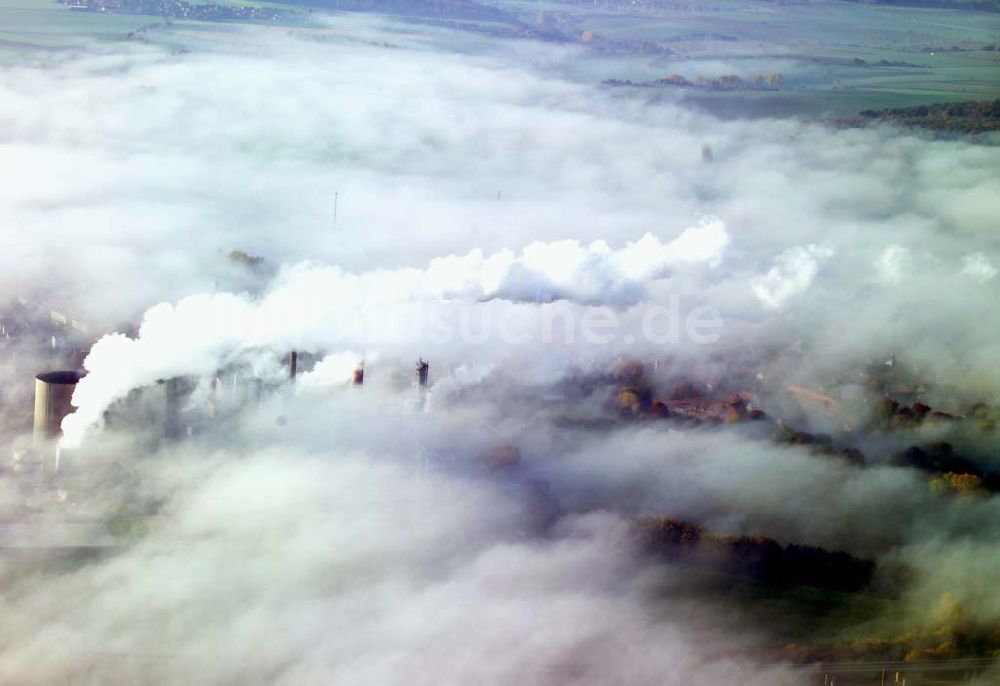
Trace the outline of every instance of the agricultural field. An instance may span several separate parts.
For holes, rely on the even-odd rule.
[[[0,0],[0,55],[4,59],[15,58],[24,51],[57,50],[78,46],[88,40],[110,40],[121,39],[130,32],[152,22],[151,18],[146,16],[93,14],[73,12],[51,0]]]
[[[801,114],[841,116],[866,108],[884,108],[965,100],[995,99],[1000,93],[1000,53],[994,49],[1000,40],[1000,17],[987,12],[864,5],[832,0],[799,5],[778,5],[760,2],[717,3],[697,8],[636,12],[597,10],[568,4],[508,2],[504,6],[561,28],[566,35],[575,39],[587,32],[596,47],[602,38],[620,45],[636,40],[662,48],[666,55],[595,50],[567,69],[572,78],[650,82],[675,73],[689,80],[734,74],[744,79],[777,72],[784,78],[781,90],[770,92],[710,92],[681,89],[683,98],[728,116]]]
[[[845,117],[866,110],[1000,98],[1000,18],[992,12],[876,6],[829,0],[797,5],[778,5],[762,2],[721,2],[711,5],[655,10],[617,11],[565,3],[497,0],[494,5],[506,11],[511,24],[456,20],[420,29],[431,42],[435,34],[453,46],[464,44],[467,52],[494,49],[498,37],[514,44],[540,41],[562,43],[564,59],[545,65],[569,80],[598,85],[607,81],[647,85],[674,74],[692,82],[734,76],[746,81],[775,74],[781,77],[781,88],[764,90],[669,87],[628,89],[652,100],[682,100],[724,117],[767,116]],[[123,40],[130,32],[164,21],[154,15],[74,11],[51,0],[0,0],[0,54],[12,58],[24,50],[58,50],[88,41]],[[316,6],[222,0],[217,5],[273,8],[301,12],[301,25],[321,35],[335,16]],[[225,31],[221,24],[172,19],[174,30]],[[406,37],[406,23],[438,20],[416,16],[399,17],[400,36]]]
[[[200,33],[207,31],[218,32],[227,30],[225,23],[170,18],[149,14],[136,14],[108,11],[92,12],[75,10],[52,0],[0,0],[0,60],[15,60],[24,59],[39,51],[56,51],[78,48],[95,43],[127,40],[133,32],[147,30],[153,27],[163,29],[168,20],[171,29],[178,32],[195,31]],[[211,4],[223,7],[255,7],[294,11],[290,6],[253,0],[213,0]],[[308,13],[302,12],[303,22]],[[191,4],[209,4],[199,1]]]

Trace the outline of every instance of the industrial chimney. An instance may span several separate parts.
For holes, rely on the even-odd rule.
[[[64,417],[72,412],[71,399],[77,384],[85,375],[83,371],[69,370],[38,373],[35,382],[34,423],[34,440],[36,447],[41,447],[47,442],[61,436],[61,424]]]
[[[163,419],[163,436],[168,439],[177,439],[182,436],[181,415],[183,396],[189,389],[185,388],[184,381],[180,376],[158,380],[157,384],[163,388],[164,394]]]
[[[353,371],[353,385],[358,386],[362,386],[364,382],[364,364],[363,362]]]
[[[289,377],[293,382],[296,378],[297,374],[298,358],[298,354],[296,350],[291,350],[289,357],[289,364],[288,368],[289,372]]]
[[[422,389],[427,387],[428,383],[429,369],[429,363],[420,358],[417,364],[417,381],[418,387]]]

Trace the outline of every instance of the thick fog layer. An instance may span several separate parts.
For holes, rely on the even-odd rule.
[[[60,55],[4,70],[1,115],[6,176],[2,185],[2,222],[15,229],[3,258],[3,283],[12,293],[44,293],[99,331],[136,316],[152,304],[202,292],[267,288],[267,271],[305,261],[363,277],[374,269],[429,268],[425,285],[444,294],[582,299],[624,307],[638,299],[638,283],[657,303],[676,293],[690,309],[706,300],[725,317],[724,339],[767,317],[781,323],[779,336],[803,337],[817,363],[830,357],[881,354],[902,347],[915,364],[996,392],[996,323],[980,315],[997,297],[998,240],[993,225],[997,184],[994,148],[878,130],[835,130],[792,122],[722,122],[668,105],[651,106],[545,77],[510,57],[451,55],[425,47],[393,49],[246,31],[172,50],[157,45],[101,49],[104,54]],[[710,216],[725,227],[726,239],[698,247],[708,268],[683,275],[669,249],[685,230]],[[608,250],[630,251],[646,260],[632,272],[593,263]],[[256,275],[228,255],[235,250],[265,258]],[[540,279],[532,261],[563,272],[564,282]],[[407,285],[380,281],[368,298]],[[453,273],[482,270],[473,283]],[[705,145],[713,150],[711,164],[702,160]],[[530,268],[511,272],[511,259]]]
[[[162,456],[142,475],[173,498],[141,542],[126,553],[72,574],[22,578],[11,572],[4,579],[1,679],[12,683],[68,681],[91,674],[105,683],[132,683],[137,674],[164,684],[186,679],[207,683],[550,683],[706,684],[735,679],[762,685],[798,683],[788,671],[755,666],[739,652],[749,637],[727,638],[722,619],[705,608],[701,627],[652,604],[623,521],[607,513],[565,517],[546,538],[537,538],[547,512],[534,484],[521,475],[489,473],[458,447],[466,428],[443,418],[434,421],[371,389],[286,405],[267,406],[242,429],[243,438],[228,446],[198,443]],[[273,412],[292,410],[288,424],[277,428]]]
[[[795,121],[723,121],[667,103],[654,104],[551,78],[534,65],[575,59],[573,50],[454,53],[439,34],[338,19],[330,31],[234,30],[201,36],[153,32],[151,43],[102,45],[78,54],[55,53],[0,67],[0,221],[8,241],[0,259],[0,289],[72,314],[95,340],[63,430],[66,454],[98,475],[80,512],[95,519],[121,517],[140,503],[158,508],[114,553],[38,573],[30,561],[4,560],[0,569],[0,682],[368,684],[808,684],[806,671],[754,658],[770,627],[731,622],[725,606],[708,595],[675,598],[685,572],[641,554],[629,519],[639,515],[676,516],[725,534],[758,534],[840,550],[879,562],[881,591],[906,577],[892,592],[919,622],[939,595],[951,593],[981,622],[1000,622],[1000,608],[985,581],[998,573],[998,497],[958,499],[930,491],[924,475],[877,458],[865,468],[797,446],[777,446],[746,425],[678,432],[664,424],[581,430],[557,428],[547,383],[606,374],[624,357],[658,361],[675,376],[714,369],[719,357],[768,352],[772,375],[792,383],[894,357],[934,382],[990,402],[1000,394],[1000,322],[992,315],[1000,293],[996,147],[884,129],[841,130]],[[208,422],[184,441],[149,443],[149,426],[104,421],[163,379],[190,377],[199,403],[218,390],[207,379],[241,365],[268,387],[239,414]],[[320,360],[291,387],[283,357],[293,350]],[[432,389],[410,389],[413,361],[431,358]],[[513,444],[520,450],[513,464],[491,464],[489,452]],[[860,446],[878,457],[903,447],[884,439]],[[995,466],[995,444],[977,444],[976,458]],[[524,387],[544,397],[545,413],[521,397]],[[363,365],[365,386],[348,386]]]

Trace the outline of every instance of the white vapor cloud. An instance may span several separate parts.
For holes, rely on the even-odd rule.
[[[794,247],[783,252],[775,258],[775,265],[767,272],[751,281],[754,294],[767,308],[780,309],[787,300],[806,291],[817,275],[822,261],[830,258],[833,254],[832,249],[822,246],[810,245],[805,247]]]

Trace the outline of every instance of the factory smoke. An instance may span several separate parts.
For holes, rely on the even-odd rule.
[[[669,242],[649,234],[616,250],[601,240],[584,247],[574,240],[531,243],[517,253],[509,249],[485,256],[478,248],[465,255],[433,258],[425,269],[378,270],[353,275],[335,267],[320,267],[303,263],[278,274],[274,285],[258,298],[242,294],[217,293],[189,296],[174,305],[163,303],[146,311],[135,339],[118,333],[105,336],[93,346],[83,364],[88,374],[79,384],[72,400],[77,410],[63,421],[64,444],[78,447],[87,431],[98,424],[108,407],[131,391],[161,379],[184,374],[205,375],[243,358],[248,360],[263,350],[303,348],[318,352],[322,346],[352,345],[370,348],[381,344],[412,349],[432,345],[433,328],[419,317],[431,314],[434,303],[449,303],[445,317],[484,301],[549,302],[555,299],[581,305],[611,305],[621,308],[647,301],[647,286],[675,271],[703,265],[712,270],[721,264],[729,236],[721,221],[712,218],[686,230]],[[399,335],[386,341],[386,321],[394,321]]]

